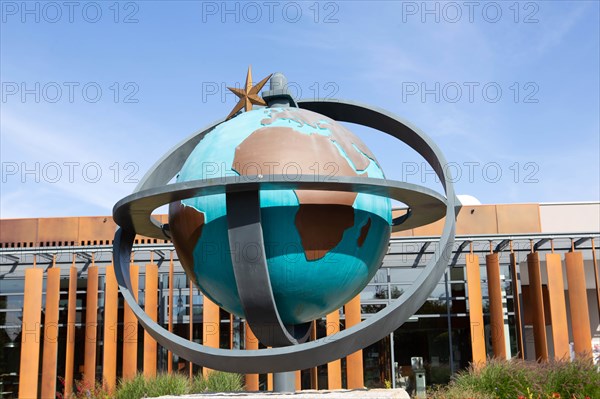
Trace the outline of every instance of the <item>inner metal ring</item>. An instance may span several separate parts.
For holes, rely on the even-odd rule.
[[[226,196],[229,250],[239,299],[243,309],[245,318],[253,333],[264,346],[278,347],[303,343],[309,338],[312,322],[307,322],[295,325],[285,325],[282,320],[275,299],[269,273],[261,220],[260,194],[258,190],[228,192]],[[257,254],[249,256],[247,251],[234,249],[236,248],[254,248]]]
[[[441,152],[426,134],[387,111],[355,103],[338,100],[314,100],[299,102],[300,107],[312,110],[337,120],[361,124],[387,133],[406,143],[424,157],[440,178],[447,196],[446,219],[439,245],[434,254],[414,283],[402,296],[365,321],[334,335],[299,345],[259,350],[229,350],[207,347],[187,340],[169,332],[150,319],[137,303],[130,291],[129,264],[135,234],[134,225],[117,229],[114,242],[115,265],[117,280],[122,294],[143,327],[157,342],[167,349],[192,362],[215,369],[244,373],[257,373],[291,371],[313,367],[346,356],[375,342],[390,334],[415,313],[441,278],[449,261],[454,242],[455,222],[456,215],[460,208],[460,202],[456,199],[451,176],[444,170],[445,160]],[[184,141],[158,161],[135,190],[158,189],[160,185],[166,184],[179,170],[199,140],[216,125],[212,125]],[[151,222],[146,218],[149,223],[158,226],[157,221]]]
[[[287,175],[274,175],[254,176],[229,176],[221,178],[189,181],[167,185],[134,193],[117,202],[113,210],[113,218],[118,225],[124,228],[133,230],[138,234],[153,238],[164,239],[165,235],[160,225],[151,217],[151,213],[157,208],[168,203],[189,198],[218,194],[256,190],[320,190],[365,193],[391,198],[409,205],[412,214],[393,228],[393,231],[410,229],[437,221],[444,216],[447,200],[437,192],[425,187],[400,181],[357,177],[336,177],[305,175],[294,176],[293,182]]]

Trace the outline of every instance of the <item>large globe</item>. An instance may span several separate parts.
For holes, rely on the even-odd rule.
[[[260,191],[261,217],[269,275],[276,304],[284,324],[297,324],[313,320],[339,308],[362,290],[379,268],[387,248],[391,229],[391,204],[388,198],[368,194],[301,190]],[[259,108],[241,114],[219,125],[202,139],[190,155],[177,177],[177,182],[237,175],[284,174],[291,180],[300,175],[356,176],[384,179],[384,174],[375,157],[360,139],[342,125],[320,114],[297,108]],[[171,203],[169,209],[169,221],[173,242],[186,273],[207,297],[229,312],[244,317],[237,289],[230,255],[247,249],[229,248],[225,194],[187,199]],[[255,287],[259,290],[269,287]]]

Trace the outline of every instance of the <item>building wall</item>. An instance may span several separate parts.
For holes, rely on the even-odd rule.
[[[92,217],[36,218],[28,219],[0,219],[0,246],[5,248],[16,247],[34,247],[88,245],[102,245],[111,243],[117,226],[110,216]],[[541,231],[540,204],[511,204],[509,205],[487,205],[465,206],[458,215],[456,235],[475,234],[536,233]],[[396,237],[409,236],[431,236],[440,235],[445,219],[432,224],[392,234]],[[138,243],[168,242],[165,240],[156,240],[138,236]],[[163,223],[167,223],[168,215],[157,215],[156,218]],[[590,205],[597,214],[600,204]],[[395,211],[393,216],[397,216],[404,211]]]
[[[573,203],[545,203],[540,205],[541,230],[544,232],[562,232],[566,233],[589,232],[596,232],[600,231],[600,204],[597,202],[577,202]]]

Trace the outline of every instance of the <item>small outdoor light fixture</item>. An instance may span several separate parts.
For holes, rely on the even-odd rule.
[[[420,399],[426,398],[426,385],[425,370],[423,364],[423,357],[411,357],[411,365],[415,376],[416,384],[415,382],[416,390],[416,397]]]

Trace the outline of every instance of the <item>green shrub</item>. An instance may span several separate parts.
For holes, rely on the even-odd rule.
[[[196,375],[192,381],[185,375],[176,373],[170,374],[159,374],[153,378],[146,378],[141,374],[136,375],[133,379],[120,381],[114,396],[118,399],[139,399],[149,397],[155,397],[167,395],[183,395],[192,393],[240,391],[243,389],[242,376],[237,374],[214,371],[205,378],[200,374]],[[94,399],[97,397],[88,397],[88,399]]]
[[[565,361],[554,363],[557,365],[553,367],[551,362],[548,372],[545,375],[543,387],[544,391],[541,393],[550,397],[554,393],[560,394],[562,398],[583,398],[587,397],[592,398],[600,398],[600,374],[594,365],[591,360],[579,360],[572,362]]]
[[[446,387],[441,387],[435,388],[431,391],[427,393],[427,398],[430,399],[497,399],[491,394],[477,392],[470,389],[461,387],[453,386],[448,386]]]
[[[121,399],[139,399],[145,397],[147,392],[146,385],[147,384],[146,380],[142,374],[137,374],[133,379],[129,380],[120,380],[118,387],[116,391],[116,398]]]
[[[191,382],[191,387],[190,392],[193,393],[201,393],[206,392],[208,391],[207,386],[207,380],[203,377],[202,373],[200,373],[195,376]]]
[[[232,392],[244,390],[243,380],[241,374],[221,372],[219,371],[214,371],[209,373],[207,377],[205,378],[200,374],[195,377],[191,385],[191,393],[214,392]]]
[[[190,383],[187,377],[181,374],[173,373],[175,374],[159,374],[153,378],[146,378],[141,374],[137,374],[133,379],[126,381],[121,379],[115,395],[118,399],[139,399],[147,397],[156,397],[166,395],[182,395],[190,393]]]
[[[146,380],[146,395],[149,397],[157,397],[167,395],[182,395],[190,393],[190,382],[188,377],[184,375],[176,373],[171,374],[160,374],[153,378]]]
[[[476,368],[472,366],[467,370],[458,374],[448,386],[433,391],[431,397],[435,399],[456,399],[461,398],[484,399],[551,399],[555,398],[570,399],[600,398],[600,375],[591,360],[561,361],[553,361],[541,363],[523,361],[515,359],[508,361],[490,359],[484,367]]]
[[[515,399],[527,392],[527,388],[534,388],[537,379],[534,375],[536,370],[530,363],[514,360],[509,362],[490,359],[485,367],[478,369],[472,366],[465,372],[459,373],[451,384],[457,388],[469,390],[476,392],[490,394],[497,398],[508,398]]]

